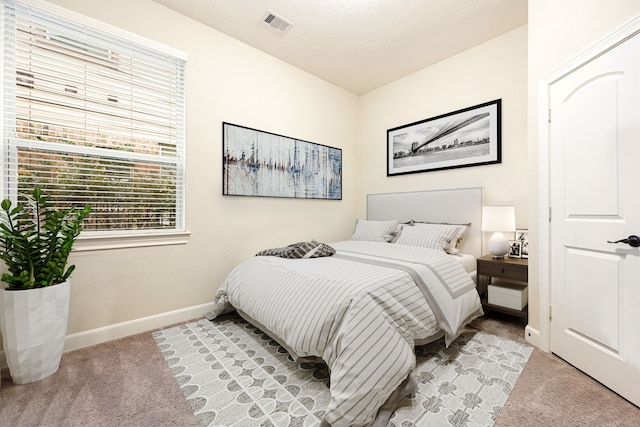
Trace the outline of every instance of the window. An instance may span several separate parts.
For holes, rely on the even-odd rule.
[[[184,232],[184,183],[185,129],[184,80],[185,54],[44,2],[2,0],[2,115],[2,192],[15,200],[38,184],[49,194],[56,205],[66,207],[89,204],[93,212],[85,222],[83,236],[119,236]]]

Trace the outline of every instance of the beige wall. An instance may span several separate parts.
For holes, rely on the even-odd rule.
[[[487,203],[514,203],[518,211],[518,226],[526,229],[526,163],[525,158],[526,26],[370,93],[360,98],[180,15],[152,1],[55,0],[51,2],[188,53],[187,74],[187,227],[192,234],[187,245],[111,250],[73,253],[71,260],[78,268],[74,271],[68,332],[72,335],[96,334],[96,330],[106,330],[97,338],[110,339],[115,326],[211,302],[218,285],[236,264],[261,249],[313,238],[329,242],[350,237],[355,217],[363,217],[366,193],[455,187],[484,186]],[[221,196],[221,124],[222,120],[343,149],[343,201],[328,201]],[[484,102],[502,97],[503,139],[503,164],[386,178],[386,129]]]
[[[360,100],[359,177],[360,175],[358,215],[365,215],[365,194],[371,193],[482,186],[484,190],[484,200],[486,204],[515,204],[518,228],[527,228],[528,201],[527,197],[526,90],[527,62],[527,27],[523,26],[472,49],[468,50],[362,96]],[[388,129],[497,99],[502,98],[502,163],[498,164],[386,177],[387,150],[386,133]]]
[[[640,12],[640,0],[564,0],[560,2],[553,0],[529,0],[528,21],[528,111],[527,118],[528,134],[529,184],[529,226],[530,232],[529,287],[529,325],[539,331],[541,326],[539,296],[540,277],[538,255],[541,238],[538,234],[539,210],[539,170],[546,170],[538,155],[538,84],[541,79],[594,44]]]
[[[192,234],[187,245],[74,253],[71,261],[78,266],[73,278],[69,334],[77,334],[210,302],[219,283],[236,264],[260,249],[312,238],[327,241],[349,238],[354,219],[365,215],[365,194],[381,192],[483,186],[485,204],[515,204],[518,227],[530,229],[530,325],[539,328],[537,254],[538,189],[537,124],[537,80],[640,11],[640,0],[564,0],[538,0],[529,2],[529,25],[518,29],[359,97],[314,77],[149,0],[53,0],[54,3],[187,52],[187,225]],[[232,197],[221,197],[221,121],[227,121],[343,149],[343,201],[333,201]],[[502,164],[390,177],[386,177],[386,133],[387,129],[496,99],[502,98]]]
[[[357,97],[352,94],[172,11],[150,0],[55,0],[54,3],[188,53],[186,73],[187,127],[187,228],[192,233],[187,245],[111,250],[74,253],[71,260],[77,266],[73,279],[68,334],[74,334],[211,302],[218,286],[231,269],[241,261],[261,249],[313,238],[325,241],[344,239],[350,235],[352,225],[344,219],[353,218],[356,208],[356,184]],[[222,196],[221,145],[223,121],[234,123],[343,149],[343,201],[286,199]]]

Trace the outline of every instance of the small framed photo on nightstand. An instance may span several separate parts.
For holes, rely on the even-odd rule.
[[[521,258],[522,242],[518,240],[510,240],[509,243],[509,248],[508,257],[513,258]]]
[[[517,229],[515,235],[515,240],[521,242],[521,253],[520,257],[523,258],[528,258],[528,230],[521,229]]]

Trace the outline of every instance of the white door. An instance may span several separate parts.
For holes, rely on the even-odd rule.
[[[640,234],[640,36],[637,35],[582,66],[550,85],[549,163],[550,167],[551,245],[550,273],[551,287],[551,306],[550,345],[551,351],[640,407],[640,248],[621,243],[614,244],[607,242]]]

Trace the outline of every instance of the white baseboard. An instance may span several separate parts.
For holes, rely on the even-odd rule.
[[[525,340],[531,344],[539,348],[540,348],[540,335],[539,331],[533,328],[529,325],[528,324],[525,328]]]
[[[167,326],[173,324],[187,321],[196,318],[201,318],[203,314],[213,308],[213,302],[199,305],[125,322],[69,335],[65,338],[64,352],[87,347],[109,341]],[[6,358],[4,351],[0,351],[0,368],[7,367]]]

